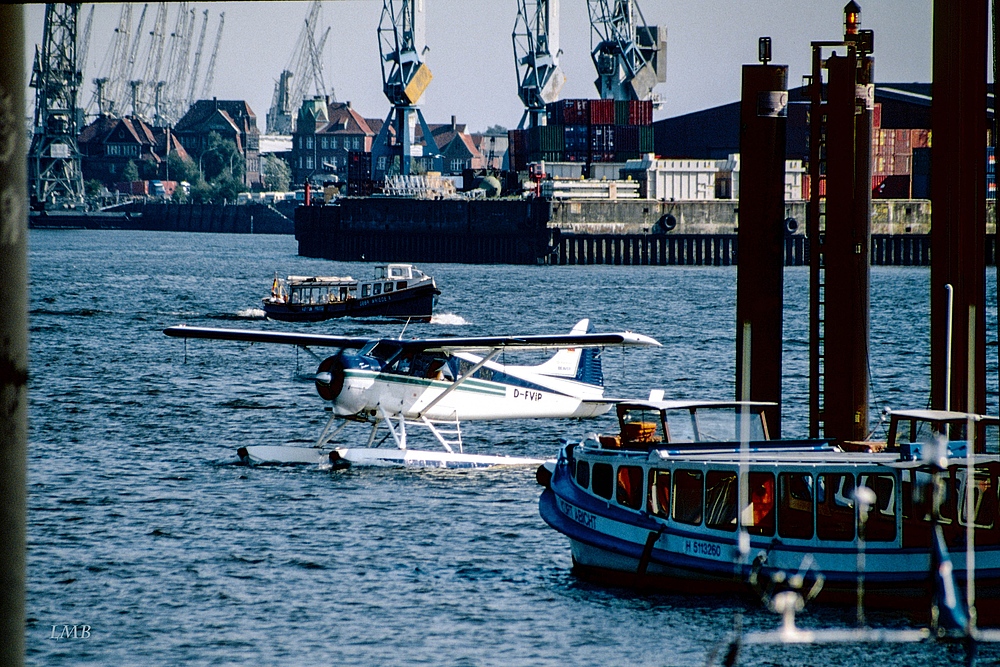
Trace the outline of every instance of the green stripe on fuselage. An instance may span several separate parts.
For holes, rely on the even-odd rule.
[[[452,385],[451,381],[434,380],[429,378],[421,378],[373,371],[354,369],[346,369],[344,377],[357,378],[369,378],[375,381],[399,383],[425,387],[438,387],[443,390]],[[471,378],[462,382],[454,391],[467,392],[500,396],[506,396],[506,389],[504,385],[474,378]]]

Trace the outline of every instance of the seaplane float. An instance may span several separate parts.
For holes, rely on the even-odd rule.
[[[410,339],[383,339],[231,329],[174,326],[163,330],[170,337],[294,345],[306,348],[337,348],[337,352],[321,360],[315,378],[317,393],[327,404],[329,419],[313,446],[263,445],[240,447],[237,455],[248,464],[316,463],[338,467],[361,465],[464,468],[540,464],[542,460],[522,457],[465,453],[462,446],[461,421],[539,418],[588,418],[607,413],[615,402],[605,397],[600,349],[609,346],[660,346],[654,338],[630,332],[588,333],[589,320],[583,319],[568,334]],[[505,350],[556,350],[555,354],[541,364],[529,366],[498,363],[497,359]],[[369,426],[367,444],[362,447],[331,446],[335,438],[351,423]],[[419,451],[407,447],[408,430],[423,429],[431,433],[441,449]],[[388,432],[380,442],[375,439],[383,426]],[[378,446],[390,437],[395,447]]]
[[[929,609],[934,590],[952,590],[951,601],[961,603],[973,582],[979,621],[992,625],[1000,624],[1000,517],[998,511],[1000,456],[970,453],[963,437],[999,423],[997,417],[942,410],[892,411],[886,442],[838,444],[827,440],[769,440],[762,402],[668,401],[659,391],[648,399],[617,402],[618,434],[590,436],[563,446],[556,460],[539,466],[538,480],[544,487],[539,503],[542,520],[569,539],[574,573],[587,580],[639,588],[704,593],[744,593],[763,596],[769,581],[797,581],[803,597],[836,604],[857,604],[860,588],[867,606],[909,610]],[[934,583],[945,572],[953,583]]]

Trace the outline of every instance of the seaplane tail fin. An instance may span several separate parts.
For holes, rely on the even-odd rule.
[[[540,374],[555,377],[575,378],[579,381],[603,387],[603,374],[601,368],[599,349],[574,347],[559,350],[548,360],[536,366],[532,370]],[[581,335],[592,331],[589,319],[583,318],[571,330],[570,335]]]

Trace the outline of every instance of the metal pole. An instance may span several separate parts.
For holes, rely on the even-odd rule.
[[[24,11],[21,5],[0,5],[0,665],[23,665],[25,652],[26,496],[28,345],[27,332],[27,221],[26,147],[22,121],[25,116],[24,87]]]

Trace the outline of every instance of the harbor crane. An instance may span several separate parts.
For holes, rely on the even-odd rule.
[[[209,15],[209,10],[204,10],[200,33],[195,52],[193,65],[191,71],[191,78],[188,92],[185,98],[186,104],[183,106],[188,107],[195,101],[195,96],[197,89],[198,73],[206,35]]]
[[[413,158],[424,156],[423,146],[414,145],[415,126],[419,122],[427,149],[436,154],[438,148],[417,104],[432,79],[431,71],[422,59],[429,50],[425,43],[425,13],[423,0],[383,0],[383,9],[378,30],[384,93],[392,106],[387,117],[374,142],[372,150],[373,173],[391,171],[394,159],[399,158],[399,175],[410,175]],[[390,144],[389,127],[395,128],[395,142]]]
[[[620,100],[652,100],[655,104],[660,101],[652,92],[656,84],[665,82],[666,66],[666,28],[662,26],[651,26],[647,25],[636,0],[588,0],[588,9],[592,30],[591,35],[592,59],[598,74],[595,84],[602,98]]]
[[[49,207],[75,208],[84,206],[84,190],[80,156],[77,144],[78,128],[82,115],[77,105],[77,98],[82,78],[77,59],[77,31],[80,4],[50,3],[46,5],[43,40],[40,48],[36,49],[30,85],[36,90],[33,132],[29,155],[29,190],[32,209],[39,210]]]
[[[329,27],[318,41],[315,34],[318,25],[321,6],[320,0],[313,0],[310,7],[288,64],[281,73],[275,87],[271,105],[267,115],[267,132],[271,134],[289,134],[294,132],[296,123],[296,109],[294,105],[300,104],[312,84],[316,95],[324,97],[328,94],[322,68],[322,54],[330,31]]]
[[[156,118],[157,110],[155,100],[155,92],[162,64],[164,46],[166,34],[166,28],[167,10],[166,3],[160,1],[157,5],[157,10],[153,29],[150,33],[150,42],[142,77],[143,85],[140,96],[141,102],[141,116]]]
[[[559,0],[518,0],[518,12],[512,36],[516,69],[518,77],[518,93],[525,107],[525,111],[518,126],[521,129],[545,124],[545,105],[557,100],[566,78],[559,66]]]

